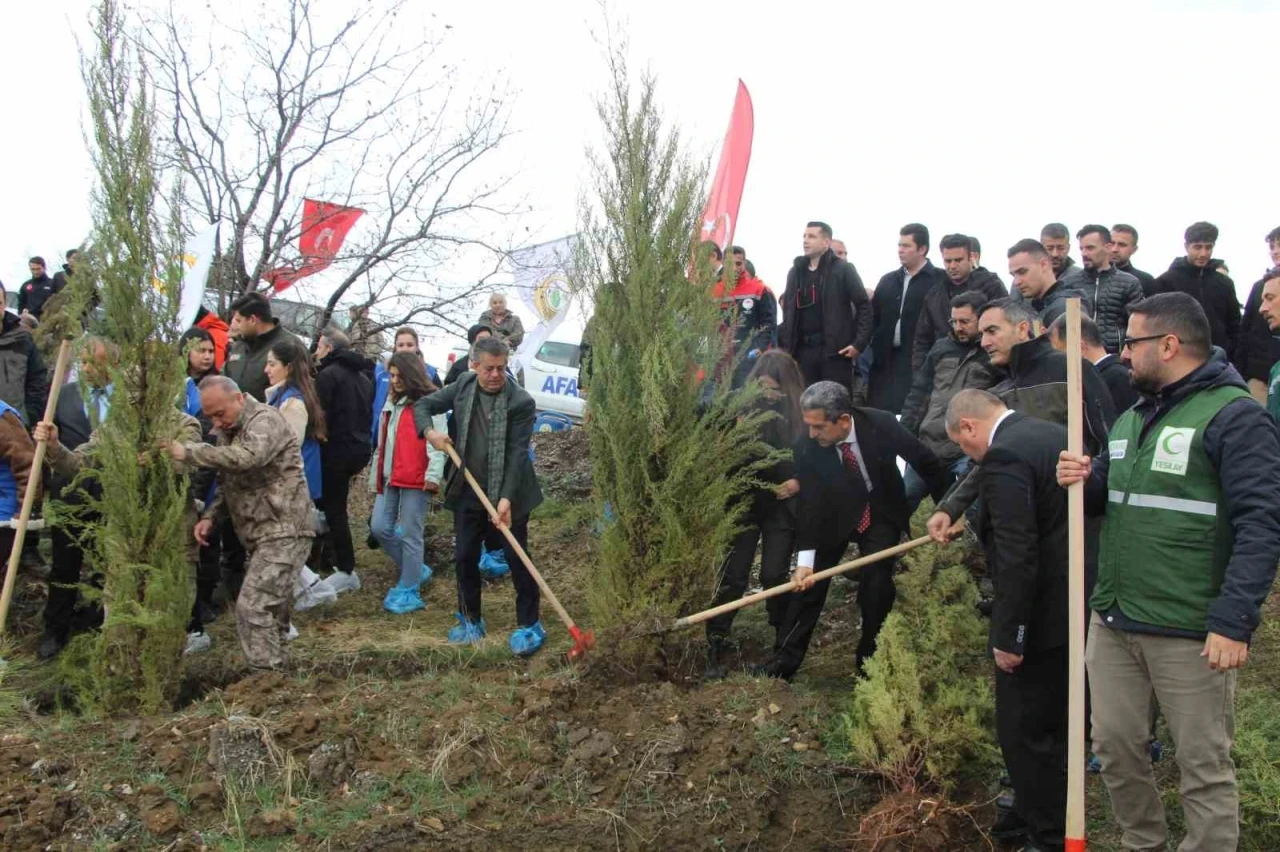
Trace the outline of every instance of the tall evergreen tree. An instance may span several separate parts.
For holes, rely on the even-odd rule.
[[[97,483],[82,519],[82,537],[91,567],[102,574],[105,620],[102,632],[80,637],[64,656],[64,669],[75,676],[83,695],[105,711],[157,710],[177,696],[187,621],[193,598],[191,511],[185,482],[159,447],[177,434],[180,415],[176,405],[186,381],[176,319],[183,265],[178,190],[165,200],[155,152],[155,115],[147,70],[135,51],[117,0],[102,0],[94,12],[93,45],[81,60],[89,100],[94,161],[99,181],[93,198],[94,228],[82,271],[73,278],[73,295],[64,310],[78,317],[95,288],[103,307],[91,330],[118,347],[119,356],[108,365],[112,391],[109,413],[97,429],[76,487]]]
[[[576,286],[591,292],[595,300],[588,427],[595,491],[614,519],[603,532],[600,566],[591,575],[589,601],[596,624],[618,624],[647,613],[671,615],[710,601],[718,569],[741,516],[732,498],[749,487],[756,469],[760,415],[747,413],[754,392],[733,394],[714,378],[723,370],[726,347],[718,306],[709,291],[715,277],[707,256],[695,257],[706,169],[687,156],[677,130],[664,124],[657,102],[654,78],[645,75],[634,93],[620,49],[610,58],[610,86],[597,105],[606,144],[592,156],[594,189],[584,198],[581,235],[573,274]]]

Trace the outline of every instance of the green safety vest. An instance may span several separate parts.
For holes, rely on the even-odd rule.
[[[1126,616],[1141,623],[1204,633],[1209,605],[1218,596],[1233,543],[1232,531],[1222,506],[1219,477],[1203,447],[1204,429],[1227,403],[1250,394],[1238,387],[1220,387],[1191,395],[1179,403],[1142,437],[1143,420],[1132,408],[1119,417],[1109,435],[1108,503],[1102,529],[1098,576],[1089,606],[1102,614],[1117,605]]]

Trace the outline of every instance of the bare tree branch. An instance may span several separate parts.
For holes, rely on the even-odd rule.
[[[508,177],[488,173],[492,155],[509,137],[505,91],[498,86],[467,93],[458,91],[456,70],[438,61],[438,38],[405,22],[418,7],[407,0],[377,0],[357,13],[337,14],[312,0],[286,0],[278,15],[240,21],[224,20],[212,8],[199,27],[190,23],[173,1],[146,21],[137,38],[155,74],[164,126],[171,135],[168,165],[181,171],[196,188],[191,201],[207,219],[223,223],[220,271],[226,272],[229,298],[264,288],[263,279],[272,269],[303,263],[298,250],[304,196],[367,211],[332,266],[342,274],[317,320],[317,330],[330,322],[337,307],[360,282],[382,281],[369,289],[370,303],[385,303],[385,316],[432,316],[449,327],[467,328],[455,317],[494,273],[466,285],[430,286],[427,296],[406,282],[438,281],[460,257],[502,259],[511,249],[498,235],[504,219],[516,213]]]

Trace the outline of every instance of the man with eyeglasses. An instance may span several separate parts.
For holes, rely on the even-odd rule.
[[[851,389],[853,384],[855,362],[870,342],[873,318],[867,294],[855,266],[837,257],[831,246],[833,231],[827,223],[812,220],[806,226],[802,237],[803,255],[797,258],[788,273],[782,303],[783,321],[778,334],[779,347],[797,359],[807,385],[824,380],[835,381]]]
[[[1093,700],[1092,741],[1127,849],[1157,849],[1167,845],[1165,813],[1147,749],[1152,695],[1171,728],[1182,781],[1186,835],[1179,848],[1188,852],[1236,849],[1239,833],[1239,799],[1231,756],[1236,672],[1243,665],[1280,557],[1280,432],[1220,349],[1213,346],[1209,320],[1197,299],[1183,292],[1150,296],[1132,309],[1121,351],[1131,361],[1133,385],[1144,395],[1111,429],[1107,451],[1095,457],[1062,453],[1057,478],[1064,487],[1084,481],[1087,513],[1103,516],[1099,571],[1089,603],[1092,612],[1086,659]]]

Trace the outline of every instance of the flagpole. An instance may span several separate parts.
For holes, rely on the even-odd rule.
[[[1084,485],[1082,480],[1068,487],[1069,559],[1069,668],[1067,766],[1067,796],[1065,842],[1065,852],[1085,852],[1085,692],[1086,686],[1084,656],[1087,625],[1085,621],[1084,538]],[[1075,456],[1083,452],[1082,365],[1080,326],[1080,298],[1066,300],[1067,422],[1067,450]]]

